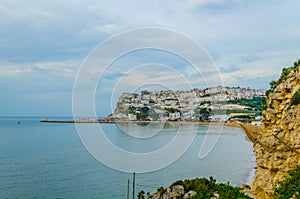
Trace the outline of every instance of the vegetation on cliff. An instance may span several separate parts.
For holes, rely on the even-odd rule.
[[[298,165],[295,169],[290,172],[289,173],[288,177],[282,182],[274,189],[275,197],[275,199],[288,199],[296,197],[296,198],[300,198],[299,194],[300,192],[300,165]]]
[[[300,63],[300,58],[298,61],[294,62],[293,66],[287,67],[288,68],[283,68],[279,79],[278,80],[274,80],[270,82],[270,90],[269,88],[266,92],[266,97],[262,99],[262,107],[264,111],[267,107],[267,106],[266,102],[268,97],[270,93],[274,92],[274,89],[280,84],[286,80],[287,80],[288,76],[289,75],[291,71],[299,72],[298,70]]]
[[[182,180],[177,181],[171,185],[167,190],[162,187],[158,189],[158,192],[148,198],[181,198],[202,199],[213,198],[236,199],[252,199],[243,193],[241,193],[238,187],[234,187],[229,184],[220,183],[216,183],[216,180],[212,177],[208,178],[210,179],[204,178],[198,178],[190,180],[186,180],[182,181]],[[173,193],[169,191],[173,189]]]
[[[298,91],[300,90],[296,91],[293,95],[291,99],[291,103],[290,104],[291,106],[296,105],[298,105],[300,102],[300,91]]]
[[[282,72],[280,78],[278,80],[274,80],[270,82],[270,90],[269,92],[274,90],[279,84],[286,80],[289,74],[292,70],[298,71],[298,68],[300,64],[300,60],[299,60],[295,62],[294,61],[294,65],[290,67],[284,68],[283,67]]]
[[[286,80],[290,72],[294,70],[297,72],[298,72],[298,68],[300,64],[300,58],[298,61],[294,62],[293,66],[287,67],[288,68],[283,68],[282,71],[280,78],[278,80],[274,80],[270,82],[270,89],[266,91],[266,96],[272,92],[273,92],[276,87],[284,81]]]

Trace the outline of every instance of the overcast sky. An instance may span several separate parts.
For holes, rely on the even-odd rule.
[[[101,42],[117,34],[137,28],[154,27],[174,30],[191,38],[204,48],[215,64],[220,72],[225,85],[258,88],[268,88],[270,81],[278,77],[282,68],[291,65],[300,58],[300,16],[299,11],[300,1],[258,0],[249,1],[243,0],[196,0],[136,1],[132,0],[124,1],[92,1],[86,0],[42,1],[0,0],[0,90],[1,94],[0,115],[40,115],[44,116],[63,115],[72,115],[72,91],[76,75],[81,64],[91,51]],[[112,91],[116,86],[116,82],[122,82],[120,88],[125,91],[132,91],[131,85],[137,88],[143,83],[143,79],[159,78],[171,82],[178,74],[170,75],[164,70],[159,70],[154,66],[147,66],[147,70],[142,71],[136,70],[129,74],[125,66],[133,66],[155,62],[166,66],[165,69],[173,66],[190,81],[194,82],[193,87],[199,86],[192,78],[196,78],[187,67],[187,63],[175,57],[161,53],[147,51],[134,53],[117,61],[106,76],[106,82],[99,83],[96,95],[97,111],[100,115],[105,115],[111,112],[110,104]],[[123,71],[117,70],[119,66],[124,66]]]

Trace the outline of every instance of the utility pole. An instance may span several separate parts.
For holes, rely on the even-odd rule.
[[[133,172],[133,190],[132,195],[133,193],[132,198],[133,199],[135,198],[135,172]]]
[[[129,199],[129,189],[130,183],[130,179],[128,179],[127,190],[127,199]]]

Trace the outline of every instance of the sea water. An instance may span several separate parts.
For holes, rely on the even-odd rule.
[[[74,124],[70,123],[39,123],[40,118],[0,118],[0,198],[126,198],[127,194],[128,179],[130,179],[129,191],[132,196],[132,173],[126,173],[109,168],[94,158],[83,145],[79,137]],[[255,158],[253,152],[252,144],[246,140],[245,135],[239,128],[224,127],[216,145],[206,157],[199,159],[199,150],[209,127],[204,125],[198,128],[193,143],[185,153],[174,163],[162,169],[147,173],[137,173],[135,195],[141,190],[152,193],[162,186],[166,187],[177,180],[212,176],[219,182],[229,182],[233,185],[244,183],[249,184],[253,177],[253,172],[255,165]],[[143,152],[153,151],[166,145],[174,136],[179,124],[166,126],[152,138],[146,139],[137,139],[124,133],[120,127],[115,124],[88,124],[92,125],[100,125],[111,142],[123,149]],[[140,127],[127,125],[126,129],[133,132],[143,127],[144,132],[155,127],[148,125]],[[213,133],[207,136],[217,136]],[[188,133],[184,136],[193,136]],[[148,165],[152,163],[149,159]],[[119,162],[122,164],[122,157]],[[17,124],[20,119],[21,124]]]

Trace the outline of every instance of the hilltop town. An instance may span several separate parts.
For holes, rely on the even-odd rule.
[[[261,109],[262,99],[265,95],[267,89],[257,89],[234,87],[228,87],[218,86],[209,88],[201,89],[196,88],[191,90],[182,90],[174,91],[170,90],[152,91],[143,90],[140,94],[134,93],[130,93],[124,92],[119,98],[114,113],[107,117],[106,120],[115,121],[121,120],[122,121],[194,121],[198,122],[205,121],[226,122],[230,120],[251,121],[259,125],[261,118]]]

